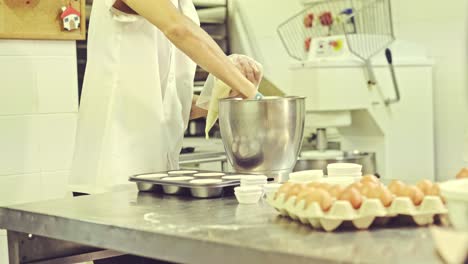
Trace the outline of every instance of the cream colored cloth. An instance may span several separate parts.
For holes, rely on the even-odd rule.
[[[214,82],[214,86],[212,96],[212,98],[209,103],[207,118],[206,117],[205,135],[208,140],[209,136],[209,133],[212,128],[216,122],[218,118],[219,112],[219,99],[226,98],[228,97],[231,91],[231,88],[219,79],[215,79]]]

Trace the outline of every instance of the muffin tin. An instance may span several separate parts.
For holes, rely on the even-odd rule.
[[[296,196],[293,196],[286,200],[286,196],[284,193],[279,195],[272,195],[267,198],[267,202],[278,211],[282,216],[287,216],[304,224],[309,224],[315,228],[327,231],[333,231],[340,227],[343,223],[350,223],[355,229],[367,229],[374,223],[384,225],[394,218],[401,216],[410,217],[418,225],[428,225],[434,223],[434,217],[447,214],[447,210],[440,197],[436,196],[425,196],[420,206],[415,206],[411,200],[407,197],[396,197],[389,207],[384,207],[380,200],[376,199],[366,199],[359,209],[354,209],[349,201],[335,201],[332,206],[327,212],[323,211],[318,203],[314,202],[307,207],[304,200],[296,201]]]
[[[129,180],[136,183],[139,191],[154,192],[160,192],[173,195],[190,195],[196,198],[208,198],[219,197],[223,195],[233,195],[233,188],[240,185],[240,176],[236,177],[239,174],[221,172],[207,171],[199,171],[191,170],[189,171],[177,170],[175,171],[171,171],[147,174],[143,174],[132,176]]]

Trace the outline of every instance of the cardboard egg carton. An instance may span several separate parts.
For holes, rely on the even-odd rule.
[[[365,199],[359,209],[354,209],[349,201],[334,201],[331,207],[327,212],[323,211],[317,202],[312,203],[307,207],[304,199],[296,203],[297,196],[293,196],[286,200],[286,194],[281,194],[276,197],[273,195],[268,198],[267,202],[284,216],[287,216],[304,224],[309,224],[316,229],[320,228],[329,232],[335,230],[345,222],[350,222],[356,229],[367,229],[374,223],[384,225],[391,219],[401,215],[410,216],[417,225],[428,225],[434,223],[434,216],[439,215],[446,214],[447,210],[440,197],[436,196],[425,196],[422,202],[419,206],[415,206],[409,197],[396,197],[389,207],[385,207],[379,199]]]

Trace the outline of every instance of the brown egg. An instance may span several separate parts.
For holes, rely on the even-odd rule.
[[[313,183],[309,183],[308,182],[307,187],[311,187],[316,188],[327,190],[330,186],[330,184],[321,182],[311,182]]]
[[[306,207],[307,207],[314,202],[315,202],[319,203],[322,210],[324,211],[328,211],[333,203],[333,199],[330,194],[326,191],[322,189],[316,189],[311,192],[305,197],[306,203]]]
[[[322,194],[322,200],[320,204],[323,211],[328,211],[331,207],[333,203],[334,199],[328,192],[324,191]]]
[[[278,190],[275,195],[275,198],[276,200],[279,195],[284,193],[284,194],[288,193],[289,190],[294,184],[290,182],[287,182],[283,184]]]
[[[392,193],[398,196],[400,195],[405,188],[407,186],[401,181],[397,180],[394,180],[389,184],[388,188],[390,191]]]
[[[432,188],[428,190],[427,195],[440,196],[440,188],[438,184],[436,183],[435,183],[430,187]]]
[[[359,190],[361,194],[365,197],[369,198],[373,198],[369,196],[372,189],[374,189],[379,186],[379,185],[374,182],[364,182],[362,188]]]
[[[320,182],[313,182],[306,184],[306,187],[318,188],[323,184]]]
[[[315,190],[317,189],[309,187],[304,187],[297,195],[297,200],[296,198],[295,204],[298,204],[300,201],[305,199],[309,194]]]
[[[392,204],[394,197],[393,195],[387,187],[383,186],[379,186],[378,188],[380,189],[380,200],[385,207],[389,207]]]
[[[380,190],[379,186],[371,186],[369,189],[369,190],[366,197],[372,199],[380,199],[381,194],[381,190]]]
[[[280,193],[286,193],[294,184],[295,183],[287,182],[283,184],[282,184],[280,188],[279,188],[277,192]]]
[[[349,188],[349,186],[347,189],[342,192],[338,199],[339,200],[349,201],[353,207],[353,208],[357,209],[361,207],[362,201],[363,200],[361,195],[357,189],[353,187]]]
[[[332,188],[332,185],[328,183],[322,183],[319,188],[324,190],[327,191]]]
[[[332,197],[337,198],[339,197],[342,192],[343,192],[344,188],[339,185],[332,185],[334,186],[330,186],[332,187],[328,189],[328,191]]]
[[[360,182],[364,184],[364,183],[371,182],[376,184],[380,184],[380,180],[375,176],[370,174],[369,175],[365,175],[361,178]]]
[[[443,203],[446,203],[446,201],[444,197],[442,195],[441,197],[440,188],[439,184],[435,183],[434,183],[431,189],[428,194],[429,195],[436,196],[440,197]]]
[[[464,168],[460,170],[456,176],[457,179],[461,179],[468,178],[468,168]]]
[[[363,183],[359,182],[356,182],[347,187],[347,189],[349,188],[353,188],[357,190],[358,191],[360,191],[363,187],[364,186]]]
[[[428,195],[431,189],[432,189],[433,183],[429,180],[425,179],[418,182],[416,186],[426,195]]]
[[[393,201],[393,195],[389,190],[388,188],[382,185],[377,185],[370,183],[372,184],[368,184],[368,186],[364,186],[362,191],[361,192],[362,195],[370,199],[379,199],[384,206],[386,207],[390,206]]]
[[[290,188],[286,194],[286,200],[287,200],[291,197],[296,196],[306,187],[302,184],[295,184]]]
[[[398,196],[405,197],[409,197],[412,201],[414,205],[420,205],[424,197],[424,194],[418,187],[409,185],[411,186],[407,186]]]

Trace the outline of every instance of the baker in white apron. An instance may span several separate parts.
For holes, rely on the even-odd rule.
[[[167,36],[146,18],[142,16],[121,11],[116,8],[116,0],[94,0],[91,16],[88,37],[88,61],[84,81],[80,108],[75,150],[70,179],[70,187],[72,192],[95,193],[108,191],[120,186],[128,186],[128,177],[136,174],[178,169],[178,157],[181,149],[184,132],[188,122],[192,105],[193,85],[196,64],[168,40]],[[157,0],[162,3],[171,1],[185,16],[199,25],[197,13],[191,0]],[[218,77],[223,78],[223,74],[229,75],[206,63],[207,67],[221,73]]]

